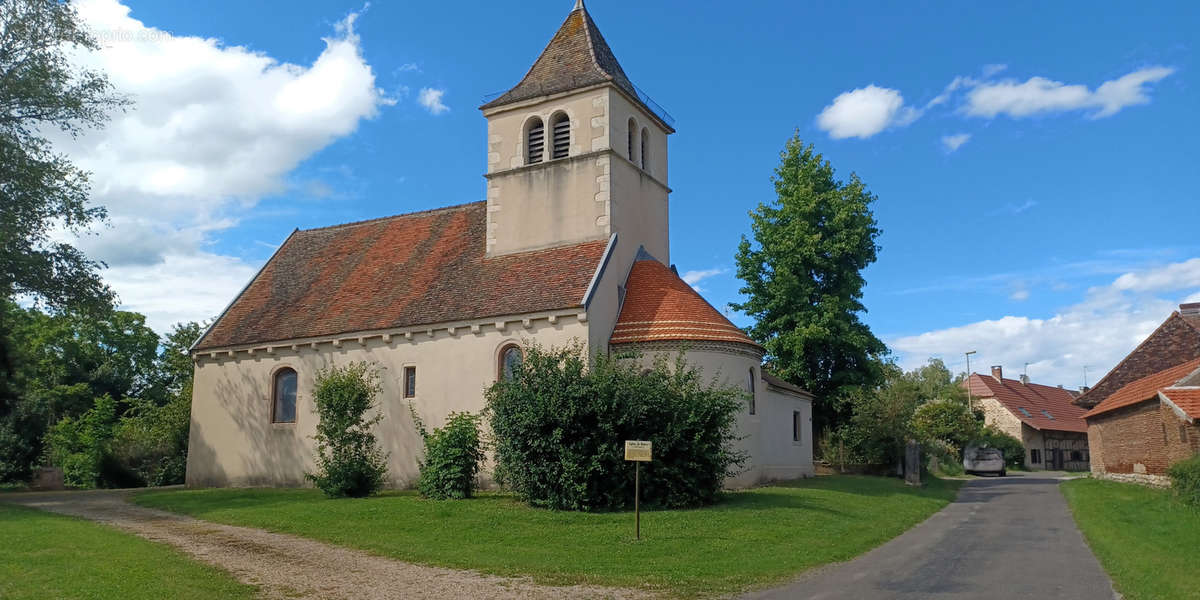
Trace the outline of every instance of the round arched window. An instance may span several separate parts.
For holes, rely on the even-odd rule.
[[[503,380],[507,380],[511,379],[515,371],[520,368],[523,360],[523,353],[519,346],[515,345],[508,345],[502,349],[499,356],[498,377]]]
[[[297,372],[290,368],[283,368],[276,372],[274,377],[273,396],[272,421],[278,423],[294,423],[296,419]]]

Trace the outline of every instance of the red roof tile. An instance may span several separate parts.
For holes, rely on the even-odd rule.
[[[194,349],[202,350],[259,343],[579,307],[608,243],[602,240],[490,258],[485,258],[485,202],[293,233],[249,285],[201,339]]]
[[[1061,388],[1031,383],[1025,384],[1018,380],[1006,379],[997,380],[989,375],[972,374],[968,380],[972,395],[979,398],[996,398],[1006,409],[1023,422],[1039,430],[1086,432],[1088,427],[1082,417],[1086,410],[1074,404],[1075,397],[1071,391]]]
[[[1175,405],[1193,419],[1200,419],[1200,388],[1173,388],[1162,389],[1162,393]]]
[[[755,342],[714,308],[672,270],[656,260],[645,259],[634,262],[627,280],[624,302],[609,343],[615,344],[671,340],[736,342],[760,348]]]
[[[1121,408],[1156,398],[1160,391],[1173,385],[1200,367],[1200,357],[1193,360],[1171,367],[1134,381],[1126,385],[1110,395],[1088,412],[1085,417],[1089,418]]]

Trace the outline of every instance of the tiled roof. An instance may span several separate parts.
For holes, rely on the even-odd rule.
[[[671,269],[643,253],[633,265],[627,278],[625,298],[609,343],[615,344],[660,341],[708,341],[740,343],[760,349],[756,343],[715,309]]]
[[[1200,358],[1192,360],[1166,369],[1134,381],[1126,385],[1107,397],[1084,416],[1089,418],[1121,408],[1156,398],[1159,392],[1174,385],[1200,367]],[[1177,390],[1175,394],[1184,397]],[[1169,392],[1168,397],[1175,399]]]
[[[1200,388],[1177,388],[1173,387],[1162,390],[1162,393],[1174,404],[1182,410],[1193,419],[1200,419]]]
[[[496,99],[484,104],[481,108],[486,109],[542,96],[581,88],[600,83],[611,82],[634,99],[640,98],[636,91],[585,8],[580,4],[569,15],[520,83]]]
[[[1086,410],[1074,404],[1074,395],[1067,389],[1031,383],[1025,384],[1018,380],[996,378],[988,375],[972,374],[968,380],[972,395],[978,398],[996,398],[1006,409],[1023,422],[1039,430],[1086,432],[1088,427],[1082,418]]]
[[[1125,385],[1137,379],[1151,375],[1181,362],[1200,357],[1200,315],[1173,312],[1166,320],[1090,389],[1077,399],[1077,404],[1089,408],[1096,406]]]
[[[800,387],[790,383],[764,370],[761,370],[762,379],[771,386],[783,389],[812,398],[812,394]]]
[[[486,205],[481,202],[435,210],[293,233],[262,270],[195,346],[200,350],[284,340],[529,313],[580,306],[608,242],[602,240],[489,258],[485,257]]]

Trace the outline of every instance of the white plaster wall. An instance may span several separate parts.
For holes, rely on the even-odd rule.
[[[305,485],[304,473],[314,469],[316,413],[311,399],[315,373],[321,368],[363,360],[380,366],[382,392],[376,400],[384,417],[375,430],[384,450],[390,453],[388,479],[391,486],[406,486],[414,482],[423,445],[413,426],[408,400],[402,397],[403,366],[417,366],[416,397],[410,400],[428,428],[441,426],[451,411],[479,412],[484,406],[483,390],[495,380],[499,348],[531,337],[544,345],[562,346],[575,340],[586,341],[587,327],[574,315],[558,317],[552,325],[547,318],[531,320],[527,329],[520,321],[507,323],[503,332],[493,323],[480,324],[478,333],[473,333],[470,326],[459,326],[452,335],[447,329],[436,329],[432,338],[424,330],[414,334],[411,341],[395,334],[387,344],[381,337],[343,341],[339,348],[326,341],[315,350],[306,345],[276,348],[270,355],[264,350],[216,359],[203,355],[196,363],[187,475],[188,486],[272,486]],[[271,424],[272,373],[286,365],[298,373],[297,421],[293,424]]]
[[[760,431],[761,447],[757,472],[760,480],[792,479],[815,475],[813,460],[812,410],[810,400],[790,393],[768,389],[765,395],[765,406],[760,407]],[[800,441],[793,440],[792,424],[794,411],[800,412],[801,430]]]

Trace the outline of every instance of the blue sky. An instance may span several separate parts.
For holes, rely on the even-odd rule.
[[[747,211],[774,195],[769,178],[786,138],[796,129],[845,176],[855,171],[879,198],[880,260],[867,271],[866,320],[907,367],[937,355],[961,371],[964,350],[979,350],[976,371],[1001,362],[1014,374],[1027,362],[1034,381],[1079,386],[1085,364],[1095,381],[1184,300],[1200,299],[1200,184],[1195,51],[1200,29],[1200,5],[1180,2],[1137,6],[1101,3],[929,3],[919,6],[884,3],[718,3],[591,1],[589,9],[629,76],[678,120],[670,148],[672,259],[718,307],[738,298],[732,254],[748,227]],[[568,13],[572,0],[509,3],[208,2],[188,3],[88,0],[80,8],[107,47],[95,60],[139,105],[104,131],[62,144],[96,175],[97,201],[109,205],[114,225],[80,242],[111,266],[106,273],[128,308],[148,313],[154,326],[215,315],[291,231],[484,199],[485,122],[477,109],[483,95],[514,86]]]

